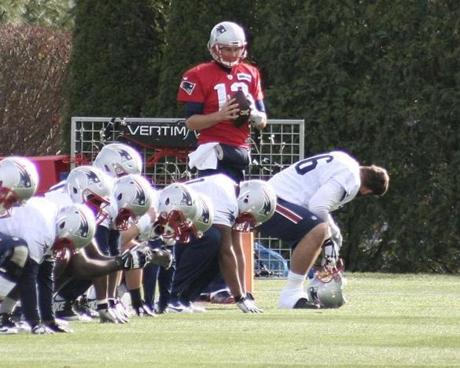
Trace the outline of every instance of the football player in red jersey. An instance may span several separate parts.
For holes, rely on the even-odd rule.
[[[264,128],[267,123],[259,70],[255,66],[243,61],[247,54],[247,45],[245,33],[241,26],[232,22],[225,21],[215,25],[211,31],[209,41],[207,46],[213,60],[205,62],[193,67],[184,73],[177,95],[177,100],[185,105],[186,126],[191,130],[199,131],[198,148],[189,155],[189,167],[198,169],[198,176],[205,176],[220,173],[227,175],[237,183],[244,181],[244,172],[250,162],[249,144],[250,130],[250,124],[255,128],[260,130]],[[234,96],[238,91],[242,91],[251,104],[248,119],[242,121],[241,116],[243,111]],[[222,279],[215,281],[216,285],[225,286]],[[238,262],[245,262],[242,258]]]
[[[249,123],[258,129],[262,129],[266,126],[267,120],[263,99],[259,70],[254,66],[244,62],[247,52],[247,44],[244,30],[238,24],[226,21],[218,24],[211,31],[208,48],[213,60],[208,62],[202,63],[186,71],[182,79],[177,96],[178,101],[185,104],[186,125],[189,129],[199,131],[198,146],[197,150],[190,154],[190,168],[197,168],[200,176],[223,173],[232,178],[238,183],[243,180],[245,168],[249,165],[249,146],[248,141],[250,133]],[[251,105],[249,117],[246,121],[237,120],[240,115],[240,108],[234,96],[237,91],[241,91],[245,94]]]

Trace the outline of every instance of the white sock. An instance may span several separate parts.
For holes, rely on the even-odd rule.
[[[305,275],[303,275],[297,274],[291,271],[289,271],[287,279],[287,282],[284,289],[286,290],[287,289],[302,290],[305,279]]]

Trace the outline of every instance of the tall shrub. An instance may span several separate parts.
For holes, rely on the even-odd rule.
[[[41,27],[24,25],[19,26],[11,25],[0,25],[0,155],[33,155],[54,154],[60,150],[60,131],[59,126],[64,103],[63,92],[67,65],[70,57],[70,37],[68,33]]]
[[[65,144],[69,143],[70,116],[140,116],[143,112],[143,106],[153,93],[157,82],[157,67],[155,63],[161,53],[161,47],[163,43],[163,26],[165,1],[144,0],[138,1],[123,0],[115,2],[96,2],[89,0],[77,1],[72,54],[68,84],[68,93],[69,107],[66,122]]]

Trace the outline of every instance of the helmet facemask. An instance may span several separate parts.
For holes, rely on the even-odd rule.
[[[210,48],[210,52],[213,58],[220,64],[228,68],[232,68],[234,66],[239,64],[245,58],[247,53],[245,45],[237,46],[222,44],[216,44]],[[236,48],[240,49],[238,55],[234,57],[230,57],[224,54],[227,52],[231,53],[225,49],[236,49]]]
[[[119,209],[118,214],[115,219],[115,225],[118,231],[124,231],[128,229],[131,224],[133,224],[137,223],[138,218],[134,213],[132,210],[125,208],[123,208]]]
[[[249,232],[253,231],[257,223],[256,220],[252,214],[246,213],[242,213],[236,218],[235,223],[233,226],[233,229],[240,232]]]
[[[90,208],[96,217],[96,221],[98,225],[102,223],[109,215],[106,209],[110,203],[108,199],[104,198],[88,189],[82,191],[83,203]]]
[[[11,208],[14,207],[21,205],[22,201],[15,192],[10,189],[6,187],[1,186],[1,182],[0,185],[0,217],[7,217],[11,215]]]
[[[172,240],[176,241],[180,243],[188,243],[195,232],[194,229],[193,224],[190,220],[186,218],[182,212],[176,210],[172,210],[167,214],[164,212],[160,213],[157,220],[155,224],[155,233],[159,236],[166,240]]]
[[[73,253],[77,252],[76,251],[72,241],[66,238],[57,238],[53,244],[52,248],[55,255],[56,256],[60,253],[66,249],[68,249]]]

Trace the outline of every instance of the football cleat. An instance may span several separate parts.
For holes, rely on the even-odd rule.
[[[54,301],[55,307],[55,316],[60,319],[67,321],[88,321],[92,319],[84,314],[80,314],[74,309],[75,301],[64,300],[62,301]]]
[[[99,315],[95,309],[96,305],[96,301],[94,299],[89,301],[85,295],[81,296],[76,302],[73,308],[74,308],[75,312],[81,316],[86,316],[90,318],[95,318],[99,317]]]
[[[312,302],[305,298],[300,298],[295,304],[293,307],[293,309],[319,309],[320,307],[320,305],[318,303]]]
[[[182,313],[186,314],[193,313],[193,310],[179,302],[175,302],[173,303],[169,303],[165,310],[166,313]]]
[[[203,313],[207,312],[206,308],[205,308],[201,306],[196,303],[190,302],[188,306],[192,311],[194,313]]]
[[[59,320],[55,320],[55,321],[47,323],[45,323],[46,328],[47,328],[56,333],[73,333],[73,330],[67,325],[69,324],[59,322]]]
[[[20,331],[19,330],[12,318],[12,315],[7,313],[2,313],[1,315],[0,330],[0,335],[5,334],[16,334]]]
[[[315,303],[310,301],[307,294],[303,291],[288,289],[283,289],[280,295],[279,303],[278,308],[283,309],[318,309],[319,306]]]
[[[231,304],[235,303],[234,297],[233,296],[227,288],[223,289],[221,289],[210,293],[210,302],[214,304]]]

